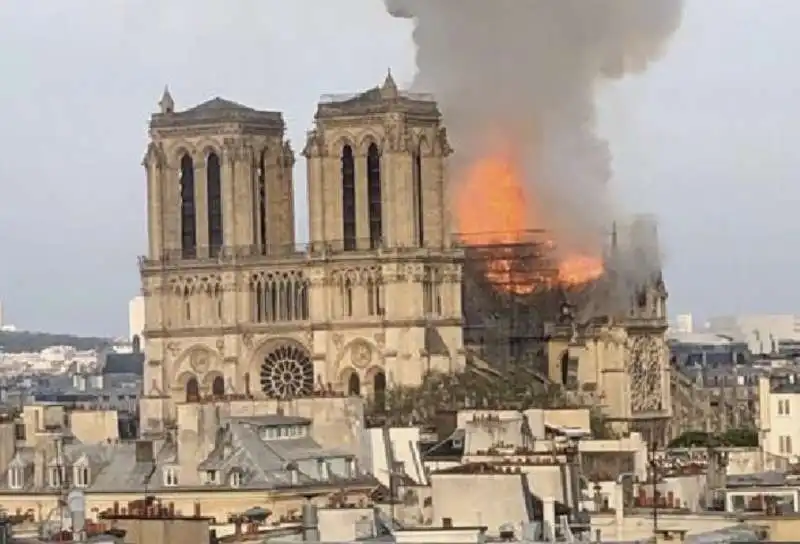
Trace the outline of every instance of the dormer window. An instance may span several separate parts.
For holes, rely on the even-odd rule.
[[[49,471],[49,475],[48,482],[50,487],[56,488],[60,488],[63,483],[62,471],[60,467],[51,467]]]
[[[219,483],[217,482],[218,472],[215,470],[208,470],[206,471],[205,472],[205,483],[211,485]]]
[[[73,471],[74,471],[73,477],[76,487],[85,487],[89,486],[90,482],[89,475],[89,468],[84,465],[79,465],[74,467]]]
[[[24,488],[24,470],[19,467],[11,467],[8,471],[8,476],[9,488],[17,490]]]
[[[230,474],[229,479],[229,483],[231,487],[238,488],[242,484],[243,476],[241,471],[237,470],[233,470]]]
[[[318,467],[319,479],[326,482],[329,478],[329,468],[328,462],[324,459],[318,459]]]
[[[163,473],[163,482],[165,486],[170,487],[176,487],[179,483],[177,467],[165,467]]]
[[[358,476],[358,466],[356,458],[351,458],[347,460],[347,464],[348,474],[350,478],[354,478]]]

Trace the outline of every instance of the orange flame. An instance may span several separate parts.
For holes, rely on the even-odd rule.
[[[471,245],[511,244],[524,242],[525,232],[543,227],[536,211],[536,207],[525,190],[521,175],[513,160],[502,155],[491,155],[477,161],[468,169],[465,178],[457,187],[456,222],[465,242]],[[535,290],[537,286],[555,281],[572,285],[581,284],[598,278],[603,272],[602,260],[585,254],[566,252],[559,255],[551,279],[544,274],[527,271],[515,271],[511,257],[504,255],[504,250],[498,249],[497,257],[487,266],[487,278],[499,288],[519,294],[526,294]],[[558,249],[553,240],[547,240],[549,247]]]

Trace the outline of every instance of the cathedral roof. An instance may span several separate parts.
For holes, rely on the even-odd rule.
[[[400,91],[390,70],[382,84],[357,94],[331,95],[324,95],[319,103],[316,115],[317,119],[324,118],[358,116],[395,112],[408,114],[413,116],[426,117],[437,120],[441,115],[434,97],[429,94]]]
[[[192,113],[196,114],[201,113],[207,113],[211,112],[215,113],[228,112],[257,112],[257,110],[229,100],[220,97],[216,97],[209,100],[187,110],[183,113]]]
[[[194,126],[206,126],[210,124],[236,123],[246,128],[255,129],[261,132],[282,132],[284,128],[283,116],[280,112],[260,110],[220,97],[215,97],[202,103],[181,111],[174,109],[174,102],[170,94],[167,99],[162,98],[160,105],[160,112],[154,114],[151,118],[151,128],[156,129],[183,128],[190,128]]]

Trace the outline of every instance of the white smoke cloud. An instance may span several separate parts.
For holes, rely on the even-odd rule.
[[[384,0],[390,15],[415,20],[414,40],[417,46],[417,75],[413,87],[436,94],[456,150],[453,163],[456,181],[459,169],[484,153],[486,145],[492,145],[489,135],[499,131],[507,142],[510,138],[521,161],[528,187],[538,202],[541,224],[528,226],[554,230],[560,242],[582,250],[597,251],[607,235],[614,211],[606,184],[611,174],[611,160],[608,147],[595,131],[595,93],[598,83],[643,70],[660,56],[670,36],[681,24],[683,0]]]

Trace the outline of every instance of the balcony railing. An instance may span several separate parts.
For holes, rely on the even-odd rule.
[[[320,258],[351,254],[355,255],[365,253],[376,254],[404,254],[438,252],[448,249],[444,244],[417,246],[390,245],[381,240],[371,239],[352,239],[348,240],[320,241],[304,243],[208,247],[199,247],[183,249],[170,249],[163,251],[158,257],[139,256],[139,268],[198,264],[197,265],[217,263],[221,264],[265,259]]]

